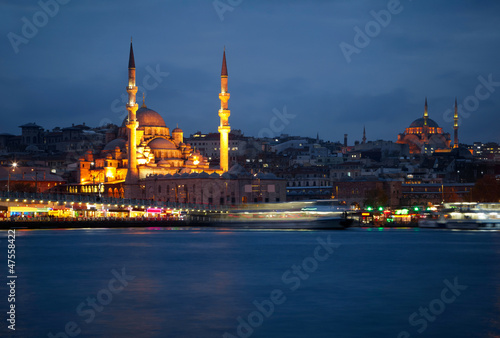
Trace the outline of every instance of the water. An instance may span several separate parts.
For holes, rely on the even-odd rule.
[[[361,337],[500,337],[500,232],[485,232],[426,230],[383,230],[351,229],[344,231],[292,231],[125,229],[99,230],[53,230],[17,231],[16,246],[17,251],[16,326],[15,337],[71,337],[63,331],[81,337]],[[2,320],[1,336],[7,336],[10,331],[5,328],[7,290],[3,282],[0,288]],[[7,246],[6,237],[2,236],[1,251],[4,256]],[[427,318],[418,310],[430,307]],[[85,302],[97,297],[95,308]],[[450,290],[449,284],[458,284],[458,290]],[[293,265],[300,266],[301,271],[293,272]],[[320,245],[320,241],[329,242],[336,245]],[[121,283],[116,274],[125,276]],[[408,320],[413,313],[413,326]]]

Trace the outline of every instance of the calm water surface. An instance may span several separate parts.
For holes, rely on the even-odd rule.
[[[103,229],[99,230],[55,230],[17,231],[16,245],[17,253],[17,317],[15,337],[67,337],[114,337],[500,337],[500,232],[492,232],[355,229],[343,231],[277,231],[170,229]],[[2,337],[10,334],[5,325],[8,290],[2,281],[0,300],[2,305]],[[2,231],[1,249],[4,265],[2,278],[6,280],[6,235]]]

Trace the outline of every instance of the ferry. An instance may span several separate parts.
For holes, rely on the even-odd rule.
[[[443,209],[439,212],[437,217],[431,218],[423,218],[419,223],[419,227],[427,227],[451,229],[478,230],[500,230],[500,203],[474,203],[462,202],[460,203],[445,203]]]
[[[237,209],[230,210],[226,213],[221,215],[215,219],[210,220],[214,226],[234,226],[247,228],[266,229],[344,229],[348,227],[352,224],[352,219],[349,218],[349,209],[339,201],[333,200],[328,200],[306,201],[279,203],[254,204],[241,207]]]

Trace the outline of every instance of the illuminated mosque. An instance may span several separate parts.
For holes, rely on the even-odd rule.
[[[77,173],[78,186],[73,186],[70,192],[89,193],[100,192],[107,196],[116,197],[134,197],[141,196],[139,181],[150,175],[160,174],[209,173],[228,171],[228,162],[227,148],[221,147],[221,168],[210,169],[207,159],[189,145],[184,143],[183,131],[178,127],[170,131],[161,115],[152,109],[147,108],[144,97],[141,109],[136,102],[137,91],[135,61],[133,47],[131,41],[128,70],[128,84],[126,88],[128,95],[127,107],[128,115],[119,128],[117,138],[109,142],[97,157],[89,151],[79,161],[79,167]],[[225,99],[226,113],[223,108],[219,113],[221,117],[221,139],[225,137],[227,145],[227,134],[230,130],[228,122],[229,112],[227,108],[229,93],[220,93],[221,99]],[[224,51],[223,68],[226,64]],[[227,92],[227,68],[226,70],[226,92]]]
[[[398,135],[398,139],[396,143],[401,144],[407,144],[411,154],[415,154],[450,151],[451,147],[451,138],[449,133],[444,133],[442,128],[433,120],[429,118],[427,101],[426,97],[425,101],[424,116],[412,122],[405,132]],[[454,128],[454,141],[453,148],[458,148],[458,123],[457,102],[455,99]]]

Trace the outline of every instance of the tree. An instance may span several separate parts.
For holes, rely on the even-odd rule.
[[[380,188],[373,188],[375,189],[368,190],[365,197],[364,204],[366,206],[386,206],[389,198],[384,190]]]
[[[474,201],[481,202],[500,202],[500,183],[494,176],[490,175],[486,175],[481,178],[477,180],[472,190],[471,196]]]

